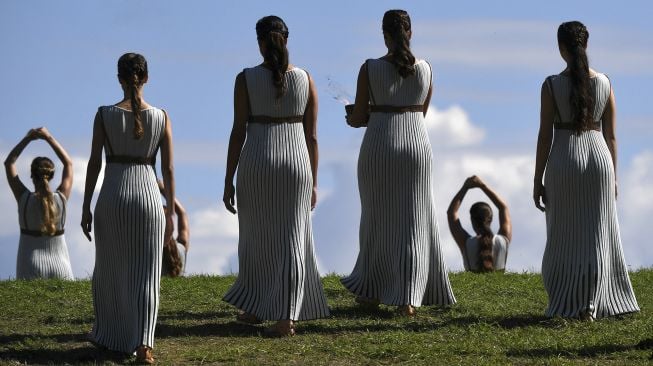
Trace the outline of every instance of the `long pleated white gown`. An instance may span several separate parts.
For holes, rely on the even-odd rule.
[[[94,212],[94,222],[96,254],[92,285],[95,320],[91,336],[95,342],[115,351],[131,353],[141,345],[153,347],[155,327],[158,313],[162,252],[165,227],[165,220],[163,206],[152,165],[135,163],[116,163],[108,162],[105,167],[104,179]],[[143,119],[144,136],[139,141],[133,137],[133,113],[112,105],[100,108],[106,135],[105,150],[107,155],[146,158],[155,157],[165,129],[166,119],[162,109],[152,108],[141,111]]]
[[[49,236],[36,236],[21,232],[18,249],[16,269],[16,279],[54,278],[70,280],[74,280],[67,246],[64,234]],[[43,215],[40,200],[35,194],[26,190],[21,196],[18,202],[19,221],[21,229],[32,232],[40,231]],[[53,196],[56,209],[55,223],[57,231],[64,230],[66,214],[66,200],[61,192],[54,192]]]
[[[354,269],[350,275],[342,279],[344,286],[356,295],[376,299],[387,305],[450,305],[455,303],[442,253],[432,194],[432,152],[422,112],[386,113],[372,112],[370,117],[361,147],[358,162],[358,178],[361,203],[361,210],[359,254]],[[367,65],[373,104],[397,106],[423,105],[426,99],[432,76],[430,65],[425,61],[418,61],[415,66],[416,74],[403,79],[397,72],[394,65],[384,60],[368,60]]]
[[[601,131],[589,130],[576,135],[574,130],[563,128],[555,128],[553,143],[547,163],[545,175],[547,242],[542,264],[543,283],[548,294],[547,316],[578,317],[580,313],[589,311],[595,318],[610,316],[639,310],[628,274],[620,238],[615,197],[615,173],[610,153]],[[554,120],[557,127],[564,127],[573,120],[569,100],[571,84],[566,75],[555,75],[550,78],[559,115]],[[593,114],[598,127],[610,95],[611,86],[608,78],[601,73],[590,79],[596,101]]]
[[[236,196],[239,224],[239,242],[238,246],[239,272],[236,281],[224,296],[224,300],[238,308],[263,320],[306,320],[329,316],[329,311],[317,268],[313,242],[310,204],[312,189],[312,177],[309,156],[302,123],[247,123],[247,138],[240,156],[237,179]],[[261,66],[244,70],[249,96],[252,116],[286,117],[303,115],[307,104],[309,88],[308,74],[303,69],[295,68],[284,73],[289,90],[280,99],[276,99],[276,89],[273,85],[271,71]]]

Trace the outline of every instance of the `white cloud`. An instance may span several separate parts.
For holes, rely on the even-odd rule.
[[[653,267],[653,249],[646,237],[650,227],[653,214],[653,151],[646,150],[641,152],[634,157],[625,171],[618,187],[619,195],[617,203],[620,215],[620,225],[625,256],[628,263],[635,267]]]
[[[201,209],[194,213],[190,213],[190,225],[191,237],[190,241],[191,245],[188,258],[188,273],[228,273],[235,270],[229,260],[237,254],[238,236],[238,223],[237,216],[230,213],[216,202],[215,206]]]
[[[438,145],[451,146],[463,146],[472,145],[481,142],[485,135],[485,131],[477,127],[471,122],[467,113],[462,107],[455,105],[441,111],[431,104],[425,118],[425,124],[429,132],[432,143],[437,143]]]

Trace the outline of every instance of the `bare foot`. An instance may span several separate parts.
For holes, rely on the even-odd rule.
[[[273,337],[277,338],[291,336],[295,336],[295,323],[291,320],[280,320],[274,325],[265,329],[263,334],[268,337]]]
[[[416,308],[411,305],[402,305],[404,306],[399,306],[397,310],[401,315],[408,317],[414,317],[416,314]]]
[[[142,345],[137,349],[136,356],[136,363],[139,364],[145,364],[147,365],[154,364],[154,359],[152,355],[152,348],[148,347],[149,346]]]

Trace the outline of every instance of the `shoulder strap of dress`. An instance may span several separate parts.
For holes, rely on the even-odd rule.
[[[248,114],[248,118],[252,115],[251,104],[250,100],[251,100],[249,93],[247,82],[246,71],[248,69],[244,68],[242,72],[244,80],[244,84],[245,92],[247,96],[247,104]]]
[[[310,75],[307,70],[301,69],[306,74],[307,80],[306,79],[307,85],[307,95],[308,93],[306,105],[304,109],[304,112],[308,106],[308,101],[310,97]]]
[[[552,78],[554,76],[550,76],[546,78],[546,83],[549,89],[550,93],[552,97],[554,108],[555,113],[558,119],[558,122],[562,122],[562,120],[558,107],[553,87]]]
[[[375,99],[373,93],[371,84],[370,73],[369,69],[370,59],[367,59],[365,63],[366,70],[368,83],[368,88],[370,99],[372,103],[372,105],[376,105]]]
[[[467,242],[473,237],[470,237],[466,239],[465,242],[463,246],[463,253],[464,261],[467,266],[467,270],[472,271],[471,263],[470,263],[468,254],[467,249]]]
[[[431,64],[426,60],[424,60],[427,64],[429,67],[429,73],[430,71],[429,80],[429,90],[431,90],[433,82],[433,73]],[[428,91],[427,92],[428,94]]]
[[[61,228],[62,230],[65,226],[66,216],[66,202],[65,197],[64,197],[62,192],[59,191],[55,192],[59,195],[61,202],[62,209],[61,216]]]
[[[165,109],[161,109],[164,115],[164,122],[163,129],[161,135],[157,144],[157,149],[160,147],[165,135],[165,132],[167,128],[168,122],[168,115]]]
[[[113,155],[113,151],[109,137],[105,126],[105,122],[103,116],[103,107],[99,107],[98,110],[98,114],[100,118],[100,124],[105,137],[105,140],[107,145],[108,155]]]
[[[23,205],[23,210],[22,214],[23,218],[23,229],[30,229],[28,228],[27,215],[27,207],[30,199],[32,195],[31,192],[27,191],[26,192],[27,196]]]
[[[608,96],[601,112],[601,121],[604,113],[610,100],[610,97],[612,93],[612,86],[611,81],[608,75],[607,74],[603,74],[606,78],[608,80],[609,88],[608,92]]]

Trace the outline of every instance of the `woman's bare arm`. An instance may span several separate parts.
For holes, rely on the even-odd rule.
[[[354,111],[347,119],[348,124],[353,127],[365,127],[369,118],[369,103],[370,99],[368,86],[369,84],[366,62],[361,67],[358,75]]]
[[[309,97],[303,120],[303,126],[306,143],[308,150],[310,161],[313,180],[311,203],[311,209],[315,209],[317,198],[317,179],[319,155],[318,151],[317,128],[318,100],[317,91],[313,80],[309,75]]]
[[[164,135],[161,144],[161,169],[164,186],[164,195],[166,199],[166,202],[172,203],[176,202],[175,195],[175,183],[173,157],[173,148],[172,125],[170,119],[166,112],[165,117],[166,119]],[[175,215],[175,205],[171,203],[165,213],[166,217],[166,227],[164,237],[164,241],[165,243],[169,242],[172,237],[174,228],[173,223],[173,218]]]
[[[452,235],[461,252],[464,254],[465,243],[470,236],[462,226],[459,219],[458,212],[462,202],[469,188],[468,185],[468,180],[466,180],[464,184],[453,198],[448,208],[447,213],[449,228]]]
[[[63,165],[62,178],[57,190],[63,194],[67,199],[69,198],[73,182],[73,164],[67,152],[45,127],[36,129],[36,135],[48,143],[55,153]]]
[[[10,152],[4,162],[7,180],[11,190],[17,202],[20,198],[20,197],[27,189],[26,187],[19,178],[16,166],[16,161],[27,145],[36,138],[35,131],[34,129],[30,129],[26,135],[17,144]]]
[[[92,216],[90,206],[97,181],[102,165],[102,152],[105,140],[105,136],[104,131],[101,125],[102,119],[100,115],[100,111],[97,111],[94,121],[91,154],[87,166],[85,186],[84,197],[82,207],[82,219],[81,224],[83,232],[89,241],[91,241],[92,221]]]
[[[249,117],[249,100],[244,72],[240,72],[236,77],[234,89],[234,119],[228,149],[223,198],[223,202],[226,208],[234,214],[236,214],[235,203],[235,190],[233,182],[240,156],[246,137],[246,133],[247,121]]]
[[[499,212],[499,222],[500,226],[498,234],[506,237],[510,242],[512,238],[512,231],[511,218],[510,214],[509,209],[506,203],[495,191],[486,184],[478,177],[473,176],[478,179],[478,186],[490,199],[497,208]]]
[[[541,99],[540,126],[538,136],[536,155],[536,160],[534,178],[534,184],[533,197],[536,207],[544,212],[544,208],[541,203],[546,204],[545,190],[543,184],[543,177],[553,139],[553,127],[554,103],[553,98],[545,81],[541,88]]]

